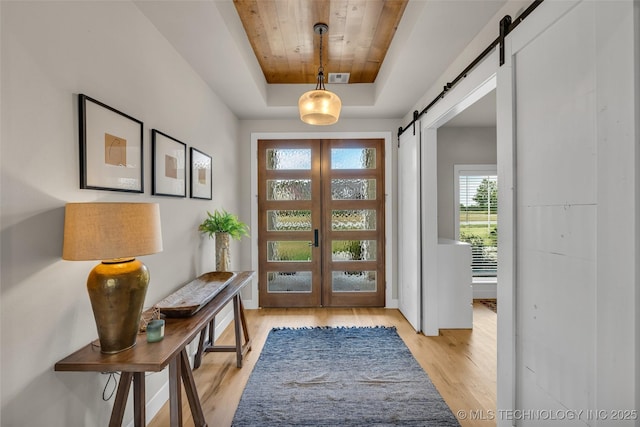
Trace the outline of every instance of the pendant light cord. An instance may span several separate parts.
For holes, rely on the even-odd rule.
[[[316,90],[325,90],[324,81],[324,70],[322,61],[323,43],[323,35],[324,31],[322,29],[319,31],[320,37],[320,42],[319,57],[320,61],[319,65]]]

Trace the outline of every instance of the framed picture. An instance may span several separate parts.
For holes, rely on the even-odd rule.
[[[191,178],[191,198],[211,200],[212,198],[212,158],[206,154],[192,147],[190,148],[191,166],[190,172]]]
[[[136,119],[85,95],[80,93],[79,100],[80,171],[80,188],[143,193],[143,123]]]
[[[157,195],[179,197],[186,197],[186,145],[178,140],[155,129],[152,129],[152,194]]]

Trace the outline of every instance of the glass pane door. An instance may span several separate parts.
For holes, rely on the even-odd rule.
[[[382,140],[259,140],[258,196],[259,216],[259,275],[260,305],[264,307],[336,306],[384,306],[384,185]]]
[[[323,306],[384,306],[385,275],[384,270],[384,205],[383,140],[330,140],[323,143],[323,159],[328,159],[322,163],[323,205],[324,216],[323,223]]]
[[[303,306],[321,306],[320,279],[321,253],[316,243],[317,230],[320,226],[320,212],[318,205],[320,194],[319,144],[309,140],[259,140],[258,169],[259,188],[258,194],[259,214],[258,220],[259,234],[259,297],[261,306],[267,307],[284,306],[288,307]]]

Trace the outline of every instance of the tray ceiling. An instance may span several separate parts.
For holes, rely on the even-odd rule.
[[[328,24],[329,30],[323,37],[323,57],[325,77],[330,73],[350,73],[349,83],[374,83],[407,4],[408,0],[234,0],[234,4],[267,83],[285,84],[290,83],[315,83],[319,64],[319,49],[320,37],[313,32],[314,24],[320,22]]]
[[[499,20],[506,12],[516,17],[519,10],[529,6],[529,0],[477,0],[408,0],[385,53],[374,83],[329,85],[330,89],[339,95],[343,104],[341,118],[378,118],[387,119],[403,117],[412,109],[423,108],[425,104],[417,102],[431,88],[443,83],[437,80],[451,67],[443,78],[456,75],[486,44],[470,46],[465,60],[454,62],[479,32],[484,32],[486,41],[497,37]],[[314,84],[318,61],[318,51],[310,52],[309,82],[294,84],[268,83],[246,33],[233,0],[186,1],[182,0],[134,0],[134,4],[150,21],[236,117],[243,119],[298,119],[298,98]],[[332,56],[335,48],[327,45],[338,33],[340,26],[332,21],[335,14],[330,7],[327,23],[330,27],[324,46]],[[312,32],[316,18],[309,18],[306,24],[299,24],[301,34],[317,43],[320,38]],[[349,72],[344,69],[337,69],[326,61],[327,55],[323,52],[326,73]],[[306,4],[327,3],[319,0],[299,1]],[[366,7],[378,0],[362,0]],[[257,4],[275,2],[275,0],[257,0]],[[281,32],[290,32],[277,24]]]

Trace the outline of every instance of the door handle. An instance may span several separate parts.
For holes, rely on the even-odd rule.
[[[319,231],[318,229],[314,229],[314,247],[318,247],[319,245]]]

